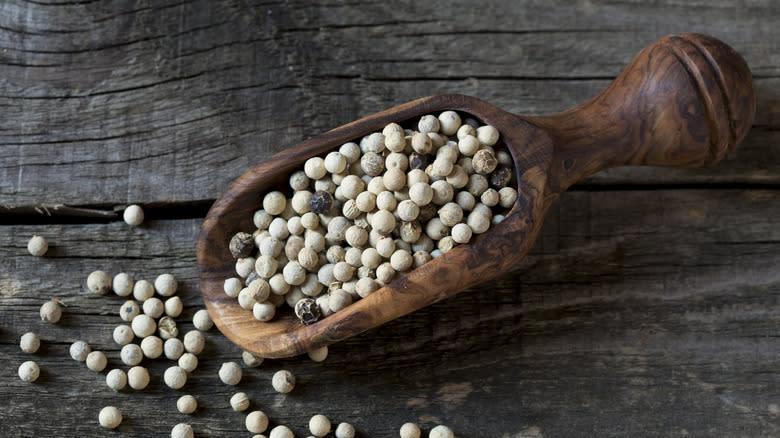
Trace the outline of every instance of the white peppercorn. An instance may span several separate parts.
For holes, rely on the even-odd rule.
[[[112,287],[115,294],[122,297],[130,295],[133,291],[134,282],[133,277],[126,273],[119,273],[114,276],[112,283]]]
[[[104,370],[107,365],[107,359],[104,353],[100,351],[92,351],[87,355],[86,360],[86,364],[87,368],[93,371],[100,372]]]
[[[154,287],[151,283],[146,280],[140,280],[135,283],[133,289],[133,297],[138,301],[142,302],[146,300],[154,295]]]
[[[382,156],[374,152],[369,151],[362,156],[360,162],[360,166],[364,173],[369,176],[373,177],[381,175],[384,170],[384,160]],[[346,193],[345,196],[350,197]]]
[[[355,268],[346,262],[340,262],[334,265],[333,271],[333,275],[336,280],[343,282],[351,280],[355,272]]]
[[[58,322],[61,318],[62,314],[62,309],[60,304],[56,299],[51,299],[43,304],[40,309],[40,316],[42,321],[48,322],[54,324]]]
[[[517,190],[511,187],[504,187],[499,190],[499,205],[504,208],[510,208],[513,206],[517,199],[518,194]]]
[[[328,346],[324,346],[319,348],[312,350],[307,353],[310,359],[315,362],[323,362],[327,358],[328,354]]]
[[[263,363],[264,359],[251,353],[252,352],[244,351],[242,353],[242,359],[245,365],[251,367],[255,367],[259,366]]]
[[[158,298],[152,297],[143,302],[142,308],[144,313],[152,318],[159,318],[163,314],[164,310],[164,303]]]
[[[197,368],[198,364],[198,360],[196,355],[190,352],[186,352],[180,356],[178,361],[178,365],[183,369],[188,372],[193,372]]]
[[[92,292],[100,295],[104,295],[111,291],[112,291],[112,279],[106,272],[98,270],[99,271],[92,271],[87,278],[87,288]]]
[[[131,324],[132,329],[135,335],[140,338],[144,338],[151,335],[156,331],[157,327],[156,323],[153,318],[145,314],[139,314],[132,319]]]
[[[432,258],[428,251],[417,251],[412,254],[413,262],[413,267],[416,268],[421,266],[431,260]]]
[[[128,384],[132,389],[137,390],[141,390],[145,389],[148,385],[150,381],[150,377],[149,373],[147,369],[141,366],[134,366],[128,370],[127,374],[128,380]]]
[[[164,313],[170,317],[174,318],[179,316],[183,310],[183,304],[182,300],[177,296],[169,298],[164,302]]]
[[[307,296],[312,297],[316,297],[321,293],[323,289],[323,285],[319,283],[318,279],[316,274],[308,273],[305,280],[299,287],[302,293]]]
[[[268,230],[271,236],[281,240],[286,239],[289,235],[289,231],[287,227],[287,222],[283,217],[278,217],[273,220],[269,226]]]
[[[456,189],[460,189],[466,186],[469,181],[469,177],[468,173],[464,170],[462,166],[455,164],[453,168],[449,175],[446,176],[445,180]]]
[[[451,227],[461,222],[463,215],[463,211],[461,207],[456,203],[452,202],[448,202],[441,207],[438,211],[439,218],[444,225]]]
[[[321,414],[318,414],[311,417],[309,421],[309,429],[312,435],[316,437],[323,437],[329,433],[331,429],[331,424],[329,420],[326,416]]]
[[[352,142],[349,142],[344,144],[339,148],[339,152],[346,160],[348,164],[352,164],[359,160],[361,153],[360,147],[356,143]]]
[[[165,370],[163,378],[165,384],[169,387],[173,389],[180,389],[186,384],[187,378],[187,372],[182,368],[178,366],[171,366]]]
[[[171,438],[194,438],[194,433],[191,425],[183,423],[179,423],[172,428],[171,434]]]
[[[251,273],[255,270],[256,260],[252,257],[246,257],[244,258],[239,258],[236,262],[235,268],[236,272],[241,278],[245,278]]]
[[[119,391],[125,387],[127,383],[127,375],[123,370],[119,369],[113,369],[107,373],[106,378],[106,383],[109,388],[115,391]]]
[[[291,392],[294,388],[296,381],[295,377],[290,371],[284,370],[280,370],[275,373],[272,378],[272,385],[275,390],[280,393],[287,393]]]
[[[349,306],[352,302],[352,296],[342,289],[337,289],[330,292],[328,300],[328,306],[331,312],[337,312]]]
[[[196,329],[203,331],[207,331],[213,327],[213,323],[206,309],[200,309],[193,314],[192,322]]]
[[[355,430],[353,426],[348,423],[342,422],[337,426],[335,433],[335,438],[354,438],[355,434]]]
[[[447,253],[449,251],[454,247],[456,243],[452,237],[453,236],[446,236],[439,240],[437,244],[437,248],[443,253]]]
[[[234,386],[239,383],[242,377],[242,372],[241,368],[237,363],[233,362],[224,362],[221,366],[218,372],[219,377],[222,382],[228,385]]]
[[[373,278],[367,277],[363,277],[358,280],[355,286],[355,292],[362,298],[366,297],[375,291],[380,287]]]
[[[48,244],[47,240],[43,237],[38,235],[33,235],[31,239],[29,240],[27,245],[27,249],[30,254],[34,256],[39,257],[43,256],[48,250]]]
[[[256,259],[254,267],[257,274],[261,277],[265,278],[269,278],[276,273],[278,267],[278,263],[276,259],[271,256],[261,255]]]
[[[480,234],[485,232],[489,228],[491,221],[491,217],[484,214],[478,211],[472,211],[468,216],[466,222],[471,229],[474,234]]]
[[[178,282],[172,274],[165,273],[160,275],[156,278],[154,283],[154,287],[157,293],[165,297],[171,296],[175,294],[178,287]]]
[[[295,191],[299,191],[303,190],[307,188],[309,184],[309,180],[304,171],[296,171],[291,174],[289,180],[289,184],[291,188]]]
[[[414,151],[420,154],[427,154],[431,152],[433,146],[432,141],[430,137],[424,133],[420,132],[417,132],[412,135],[411,142],[411,146]]]
[[[421,433],[420,428],[414,423],[409,422],[402,425],[400,429],[400,438],[421,438]]]
[[[499,223],[504,220],[505,216],[500,214],[498,214],[492,217],[491,223],[494,225]]]
[[[260,230],[265,230],[268,226],[273,218],[273,216],[264,210],[261,209],[256,211],[253,216],[253,222],[256,228]]]
[[[230,404],[233,410],[238,412],[245,411],[249,406],[250,402],[249,398],[245,392],[239,392],[232,395],[230,399]]]
[[[277,273],[268,280],[269,286],[271,290],[272,294],[279,295],[283,295],[287,293],[290,289],[290,285],[284,281],[283,274]]]
[[[245,419],[245,425],[248,431],[252,433],[260,433],[264,432],[267,428],[268,424],[268,418],[264,412],[260,411],[251,411]]]
[[[25,353],[32,354],[38,351],[40,344],[40,339],[35,333],[31,332],[27,332],[21,336],[20,342],[20,346],[21,350]]]
[[[395,227],[396,223],[395,218],[392,213],[386,210],[379,210],[374,213],[371,219],[371,225],[372,229],[381,234],[387,235],[392,232]]]
[[[422,182],[418,182],[411,186],[408,191],[409,199],[419,206],[423,206],[428,204],[432,201],[434,194],[432,187],[428,183]]]
[[[477,138],[479,139],[480,144],[487,146],[491,146],[495,144],[499,137],[499,132],[495,127],[488,125],[480,126],[476,129]]]
[[[467,224],[463,223],[458,223],[452,227],[451,232],[451,236],[453,240],[457,243],[465,244],[469,242],[472,236],[472,230]]]
[[[449,227],[442,222],[440,218],[437,217],[432,219],[426,224],[425,229],[426,235],[435,241],[437,241],[449,234]]]
[[[113,406],[108,406],[101,409],[99,413],[99,424],[103,427],[109,429],[114,429],[119,426],[122,421],[122,415],[119,409]]]
[[[268,214],[273,215],[279,215],[285,210],[286,206],[286,198],[281,192],[277,191],[271,191],[265,195],[262,202],[263,208]],[[307,171],[306,173],[307,176],[311,177]],[[324,167],[322,170],[324,171]]]
[[[273,304],[265,302],[261,303],[255,302],[252,307],[253,317],[259,321],[265,322],[270,321],[274,317],[276,312],[276,308]]]
[[[440,181],[435,181],[430,185],[433,195],[431,201],[433,203],[436,205],[443,205],[452,200],[454,196],[454,192],[453,188],[449,183],[444,180],[438,180]]]
[[[151,359],[155,359],[161,356],[163,352],[163,341],[159,337],[151,335],[146,337],[142,340],[140,345],[143,352],[144,356]]]
[[[141,308],[136,301],[132,300],[126,300],[122,305],[119,310],[119,315],[122,320],[127,322],[131,322],[134,318],[140,314]]]
[[[121,348],[120,353],[120,358],[122,362],[129,366],[134,366],[140,363],[144,356],[142,350],[140,346],[136,344],[126,344]]]
[[[468,135],[476,137],[476,130],[474,127],[469,124],[462,124],[459,128],[456,134],[457,138],[460,139]]]
[[[167,359],[173,360],[177,360],[183,355],[184,351],[184,346],[182,341],[177,338],[170,338],[165,341],[163,347],[164,354]]]
[[[294,438],[294,434],[291,429],[286,426],[282,425],[278,425],[272,429],[270,433],[268,438]]]
[[[478,197],[488,188],[489,184],[487,180],[484,175],[477,174],[473,174],[469,176],[469,182],[466,186],[466,190],[474,197]]]
[[[376,280],[383,284],[388,284],[392,280],[396,273],[389,262],[386,262],[381,264],[376,270]]]
[[[455,438],[455,436],[451,429],[446,426],[442,425],[438,425],[432,429],[429,433],[429,438]]]
[[[458,148],[459,152],[465,156],[470,157],[474,155],[479,149],[479,141],[475,136],[471,135],[465,135],[461,138],[459,138],[458,144]]]
[[[391,256],[390,260],[390,264],[393,269],[398,272],[402,272],[406,271],[411,267],[413,262],[411,254],[407,250],[403,249],[397,249]]]
[[[123,218],[124,222],[131,226],[136,226],[140,225],[143,221],[145,216],[143,209],[138,205],[134,204],[126,207],[123,212]]]
[[[69,351],[72,358],[73,359],[80,362],[84,362],[87,356],[91,351],[91,347],[85,342],[80,340],[73,343],[70,347]]]
[[[309,248],[316,252],[319,252],[323,250],[325,246],[325,238],[320,232],[312,230],[307,230],[304,236],[305,247]]]
[[[18,375],[22,381],[30,383],[35,381],[39,378],[40,374],[40,369],[37,363],[33,361],[25,361],[19,366],[18,371]]]
[[[200,331],[192,330],[187,332],[184,336],[183,341],[185,349],[187,352],[195,354],[195,355],[200,354],[205,346],[205,339],[203,335]]]
[[[500,199],[498,192],[494,188],[489,188],[484,191],[480,197],[480,202],[489,207],[493,207],[493,206],[497,205]]]
[[[182,395],[177,401],[177,409],[180,413],[185,414],[190,414],[194,413],[197,409],[197,401],[195,397],[191,395]]]
[[[460,206],[462,210],[467,211],[471,211],[476,203],[475,197],[467,191],[461,191],[456,194],[455,202]]]
[[[306,230],[301,223],[301,219],[300,216],[293,216],[287,220],[287,228],[290,235],[300,235]],[[281,243],[279,247],[281,249]]]

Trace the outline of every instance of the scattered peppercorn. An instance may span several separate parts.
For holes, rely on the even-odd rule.
[[[39,257],[44,256],[48,249],[48,244],[47,240],[43,237],[38,235],[34,235],[28,242],[27,247],[29,253],[34,256]]]

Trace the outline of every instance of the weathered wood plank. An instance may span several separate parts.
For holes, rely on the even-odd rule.
[[[404,421],[418,421],[427,429],[440,422],[451,425],[460,438],[492,436],[772,436],[778,434],[777,320],[780,316],[780,231],[775,190],[662,190],[618,191],[569,192],[551,210],[533,253],[513,271],[475,289],[332,347],[327,361],[319,365],[302,358],[270,361],[250,371],[239,389],[249,393],[254,407],[266,411],[275,424],[288,424],[302,437],[309,416],[322,411],[334,420],[353,422],[364,437],[393,437]],[[119,223],[4,227],[0,237],[0,353],[0,395],[15,399],[10,407],[0,411],[0,423],[14,425],[12,436],[66,435],[97,436],[103,433],[96,424],[97,410],[108,403],[123,406],[127,419],[121,436],[164,435],[176,422],[191,421],[199,436],[232,436],[243,433],[243,414],[231,412],[227,400],[236,389],[220,384],[215,376],[221,361],[238,360],[238,350],[215,331],[208,333],[208,347],[185,392],[196,393],[203,407],[193,418],[175,413],[174,401],[181,392],[163,388],[160,379],[166,360],[150,364],[155,376],[148,391],[113,394],[103,385],[104,373],[96,374],[67,358],[67,343],[79,337],[106,351],[112,364],[119,364],[117,348],[110,339],[121,298],[97,297],[83,290],[82,282],[92,269],[125,270],[147,279],[169,270],[182,281],[186,318],[199,306],[194,250],[200,219],[153,221],[136,230]],[[16,366],[30,357],[18,351],[18,336],[32,328],[44,338],[44,352],[35,356],[44,370],[43,381],[24,385],[16,376]],[[61,325],[44,325],[37,320],[37,306],[47,297],[57,297],[69,305]],[[273,371],[284,367],[293,371],[301,383],[288,397],[275,394],[268,383]],[[54,249],[43,259],[25,255],[26,238],[34,232],[48,234]]]
[[[769,0],[751,3],[751,7],[734,7],[730,2],[638,5],[633,2],[550,2],[518,5],[495,1],[475,7],[472,2],[408,2],[401,5],[303,2],[256,4],[229,1],[149,2],[118,0],[99,5],[75,3],[52,5],[18,1],[5,2],[0,8],[0,175],[0,205],[51,203],[78,205],[197,201],[215,198],[230,181],[257,162],[288,145],[357,118],[424,95],[457,92],[477,96],[513,112],[530,115],[557,112],[577,104],[600,91],[642,47],[664,35],[682,31],[705,31],[723,39],[744,55],[757,77],[759,108],[756,124],[765,129],[749,138],[730,166],[693,172],[642,170],[637,178],[640,183],[740,182],[777,184],[778,166],[777,154],[779,25],[777,4]],[[591,182],[624,184],[635,180],[623,171],[602,174]]]

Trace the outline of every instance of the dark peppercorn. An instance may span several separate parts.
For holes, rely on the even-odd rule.
[[[409,157],[409,161],[411,169],[418,169],[425,170],[429,163],[429,156],[424,154],[420,154],[416,152],[412,152]]]
[[[295,314],[303,324],[308,325],[317,321],[321,315],[319,307],[314,299],[308,298],[304,298],[297,302],[295,306]]]
[[[329,192],[325,191],[316,191],[312,196],[310,203],[310,209],[313,213],[320,214],[324,214],[328,212],[333,205],[333,197]]]
[[[237,259],[242,258],[249,257],[254,249],[254,239],[251,233],[239,232],[232,237],[229,245],[229,249],[233,257]]]
[[[420,207],[420,211],[416,219],[421,223],[425,223],[434,217],[438,216],[437,210],[437,206],[432,203],[427,204],[427,205]]]
[[[508,167],[500,166],[490,174],[489,181],[491,186],[497,190],[508,185],[512,175],[511,171]]]

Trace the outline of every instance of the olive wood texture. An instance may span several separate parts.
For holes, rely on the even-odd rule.
[[[755,113],[755,99],[750,71],[741,56],[719,40],[703,35],[686,34],[666,37],[642,50],[605,91],[574,109],[551,116],[530,118],[513,115],[478,99],[461,95],[437,95],[404,104],[343,126],[282,151],[238,178],[214,203],[203,224],[197,251],[200,286],[207,309],[220,331],[240,347],[264,357],[295,356],[352,336],[455,294],[512,268],[530,250],[547,210],[561,192],[582,177],[606,168],[623,165],[700,166],[718,161],[747,135]],[[400,122],[445,110],[458,110],[496,127],[501,134],[500,145],[506,146],[513,157],[519,188],[519,197],[502,222],[485,233],[406,274],[350,306],[311,325],[302,325],[291,312],[279,312],[273,322],[260,322],[223,292],[223,281],[235,275],[235,262],[227,247],[234,233],[253,229],[252,213],[260,207],[263,192],[284,187],[291,172],[300,168],[306,160],[381,129],[389,122]]]

